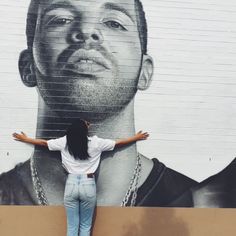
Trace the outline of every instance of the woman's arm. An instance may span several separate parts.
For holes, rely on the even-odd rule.
[[[34,139],[29,137],[23,132],[20,133],[22,134],[14,133],[12,135],[15,139],[15,140],[31,144],[35,145],[48,147],[47,140],[41,139]]]
[[[117,140],[115,144],[115,147],[120,147],[125,146],[134,142],[141,140],[146,140],[149,136],[150,135],[146,132],[142,133],[144,132],[140,131],[133,136],[128,138]]]

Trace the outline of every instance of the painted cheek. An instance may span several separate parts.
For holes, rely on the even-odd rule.
[[[109,40],[109,44],[115,54],[119,54],[123,57],[128,58],[137,59],[137,56],[139,56],[141,52],[140,44],[139,43],[138,44],[139,40],[136,36],[136,35],[125,33],[117,35],[114,34],[111,36],[108,35],[107,37]]]
[[[54,33],[49,33],[45,35],[44,33],[42,37],[41,36],[41,41],[36,43],[35,45],[36,59],[38,68],[43,75],[50,75],[58,73],[56,69],[57,65],[57,61],[58,57],[65,49],[68,46],[65,39],[63,37],[59,37],[59,35]]]

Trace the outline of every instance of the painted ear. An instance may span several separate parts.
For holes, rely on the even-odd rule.
[[[23,51],[22,51],[19,57],[18,66],[21,78],[23,83],[28,87],[33,87],[37,85],[36,81],[36,77],[34,69],[33,62],[32,52],[29,50],[25,50]]]
[[[153,58],[148,55],[143,55],[142,68],[140,74],[138,83],[137,88],[140,90],[144,90],[148,89],[151,83],[153,74],[154,67],[153,64]]]

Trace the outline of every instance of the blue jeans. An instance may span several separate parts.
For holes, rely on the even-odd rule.
[[[67,178],[64,195],[64,204],[66,209],[67,219],[67,236],[78,236],[78,231],[80,236],[90,236],[91,227],[92,225],[93,215],[96,203],[96,186],[94,177],[90,178],[85,174],[81,175],[77,175],[69,174]]]

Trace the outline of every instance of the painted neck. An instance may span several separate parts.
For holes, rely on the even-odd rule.
[[[89,136],[96,135],[104,138],[117,139],[129,136],[131,136],[135,133],[134,122],[134,112],[133,105],[134,101],[132,100],[122,109],[116,112],[109,113],[103,114],[96,114],[89,112],[87,113],[83,111],[71,112],[73,111],[55,111],[53,110],[45,104],[41,97],[39,97],[39,105],[37,125],[36,136],[38,138],[43,138],[47,139],[60,137],[64,135],[68,125],[72,123],[75,118],[81,118],[87,120],[91,123],[89,130]]]

